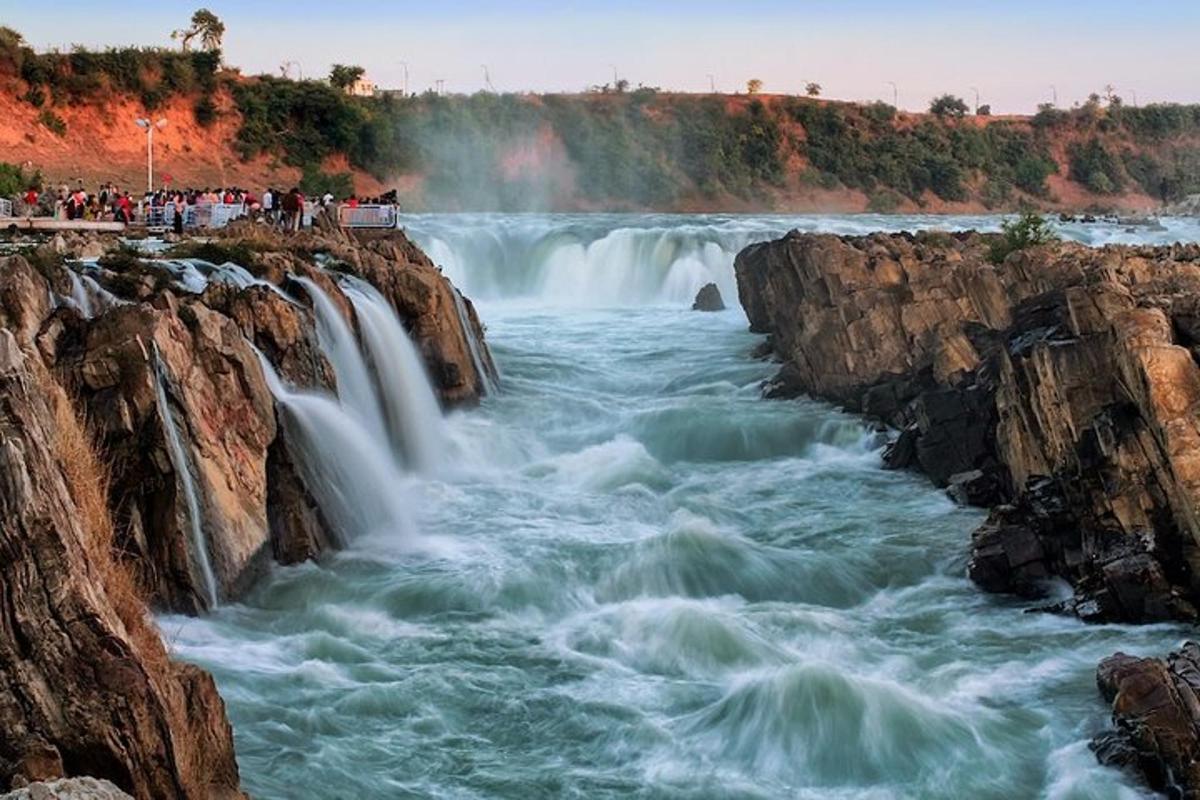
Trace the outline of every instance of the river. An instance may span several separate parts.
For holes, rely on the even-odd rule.
[[[748,357],[757,342],[736,302],[731,261],[739,248],[795,228],[843,232],[914,227],[996,227],[996,218],[805,217],[419,216],[403,224],[478,306],[501,377],[502,390],[477,409],[449,415],[438,467],[393,482],[413,524],[367,531],[319,562],[277,569],[250,596],[201,619],[159,619],[173,652],[212,671],[229,709],[245,788],[256,798],[1130,798],[1143,796],[1131,779],[1098,765],[1086,744],[1108,719],[1093,678],[1098,661],[1116,651],[1162,655],[1187,634],[1173,626],[1089,626],[978,591],[965,577],[966,546],[983,513],[957,507],[919,476],[882,470],[879,436],[855,419],[817,401],[761,401],[758,388],[774,367]],[[1197,240],[1200,225],[1170,220],[1163,231],[1064,225],[1063,234],[1090,242]],[[718,283],[731,310],[711,315],[688,310],[692,294],[708,279]]]

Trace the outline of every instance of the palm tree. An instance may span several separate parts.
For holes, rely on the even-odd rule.
[[[192,39],[199,37],[202,47],[209,51],[220,49],[225,29],[224,23],[212,12],[205,8],[197,10],[192,16],[190,28],[173,31],[170,37],[181,41],[182,48],[185,52],[189,50]]]

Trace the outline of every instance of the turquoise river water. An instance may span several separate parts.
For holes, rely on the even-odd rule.
[[[413,524],[369,532],[317,563],[277,569],[250,596],[203,619],[162,618],[164,634],[176,654],[212,670],[229,709],[245,788],[259,798],[1141,798],[1135,782],[1097,764],[1086,744],[1108,719],[1093,680],[1096,663],[1116,650],[1161,655],[1187,633],[1171,626],[1087,626],[1071,619],[1028,613],[1018,601],[981,594],[965,577],[966,546],[982,512],[957,507],[918,476],[881,470],[879,437],[855,419],[815,401],[766,402],[758,389],[775,367],[748,357],[757,342],[736,302],[731,261],[740,247],[796,227],[849,232],[902,227],[995,227],[993,218],[434,216],[407,218],[404,225],[479,306],[503,386],[479,408],[448,417],[440,466],[396,483]],[[1168,221],[1165,231],[1066,225],[1064,234],[1094,242],[1197,239],[1197,224]],[[708,279],[717,282],[732,310],[708,315],[687,310],[692,294]]]

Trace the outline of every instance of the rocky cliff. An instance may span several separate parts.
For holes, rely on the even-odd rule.
[[[881,421],[898,431],[884,458],[890,466],[919,469],[961,501],[991,508],[988,520],[972,535],[969,574],[985,590],[1043,598],[1050,578],[1064,578],[1074,587],[1074,599],[1047,608],[1095,621],[1195,620],[1200,602],[1200,367],[1200,246],[1091,248],[1058,242],[1015,252],[999,265],[989,261],[989,238],[975,234],[874,235],[855,239],[793,233],[778,241],[749,247],[736,260],[739,295],[754,331],[769,334],[768,349],[784,363],[767,391],[776,397],[811,393]],[[1096,745],[1104,760],[1136,767],[1159,787],[1173,781],[1200,797],[1192,758],[1200,749],[1195,645],[1165,661],[1116,656],[1100,667],[1100,687],[1113,704],[1118,730]]]
[[[900,431],[886,458],[892,466],[918,468],[964,501],[994,508],[973,539],[970,574],[984,589],[1038,596],[1049,577],[1065,577],[1077,591],[1067,609],[1089,620],[1195,619],[1200,471],[1200,375],[1195,358],[1200,340],[1200,247],[1092,249],[1062,242],[1018,252],[999,265],[989,262],[986,238],[973,234],[844,238],[792,234],[781,241],[750,247],[737,260],[739,291],[754,330],[771,334],[771,347],[784,364],[770,391],[775,394],[812,393],[884,421]]]
[[[495,376],[472,306],[400,232],[365,243],[334,233],[280,238],[260,229],[247,229],[214,243],[185,245],[176,259],[148,258],[111,241],[63,241],[0,258],[0,582],[0,790],[64,776],[105,778],[138,798],[241,797],[229,726],[211,677],[199,669],[170,661],[146,608],[197,613],[244,591],[271,560],[289,562],[315,556],[336,540],[295,462],[265,374],[264,358],[288,384],[310,390],[336,390],[335,372],[322,354],[310,298],[292,284],[298,276],[323,287],[353,330],[357,322],[337,277],[349,273],[375,286],[411,331],[442,402],[448,406],[476,402]],[[100,259],[85,263],[71,260],[82,251]]]

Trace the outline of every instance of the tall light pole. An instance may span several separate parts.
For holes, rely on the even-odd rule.
[[[1056,85],[1051,84],[1049,88],[1051,89],[1052,95],[1052,103],[1056,108],[1058,104],[1058,97]]]
[[[495,89],[491,81],[488,66],[485,64],[481,66],[483,71],[484,83],[487,89],[493,93],[495,93]]]
[[[617,68],[615,65],[609,64],[613,71],[613,85],[614,91],[616,88],[619,81]]]
[[[710,91],[712,94],[716,94],[715,80],[715,76],[712,74],[707,74],[710,84]]]
[[[407,61],[400,61],[399,64],[403,70],[403,94],[407,97],[409,86],[409,73]]]
[[[977,87],[970,87],[974,93],[975,97],[975,101],[974,110],[976,115],[978,115],[980,104],[980,93]]]
[[[167,124],[167,119],[161,118],[154,122],[147,118],[136,118],[136,124],[147,131],[147,188],[148,193],[153,193],[154,180],[153,179],[153,134],[156,129],[162,130]]]
[[[893,106],[898,109],[898,87],[896,83],[891,81],[886,81],[886,83],[892,87],[893,93]]]

